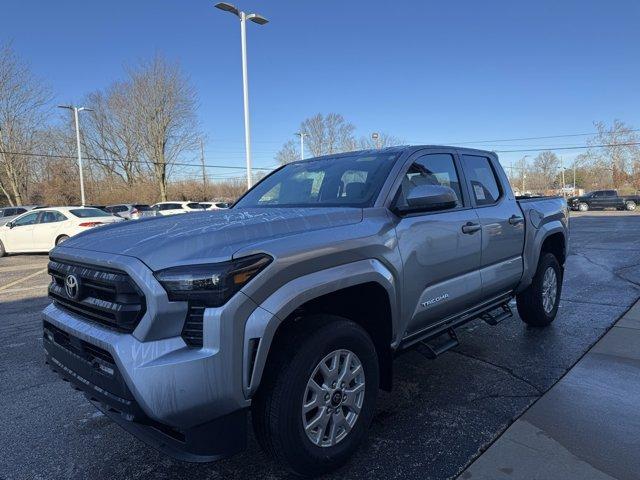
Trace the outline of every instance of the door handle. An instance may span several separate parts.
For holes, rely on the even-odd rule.
[[[467,222],[466,224],[462,226],[462,232],[465,234],[472,234],[478,231],[482,228],[480,224],[471,222]]]
[[[509,224],[514,225],[514,226],[524,222],[524,217],[520,216],[518,216],[514,214],[509,219]]]

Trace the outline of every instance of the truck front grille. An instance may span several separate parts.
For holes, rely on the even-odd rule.
[[[107,268],[66,262],[52,259],[49,263],[48,272],[52,278],[49,288],[49,297],[60,307],[83,318],[121,332],[130,333],[135,329],[146,310],[146,304],[144,295],[126,272]]]

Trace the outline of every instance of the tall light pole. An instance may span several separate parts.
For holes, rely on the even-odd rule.
[[[522,179],[522,190],[521,195],[524,195],[525,189],[525,183],[526,175],[525,171],[526,163],[526,158],[531,156],[530,155],[526,155],[522,157],[521,161],[522,165],[521,169]]]
[[[83,175],[83,171],[81,151],[80,131],[79,122],[79,112],[84,111],[92,111],[94,110],[84,107],[79,107],[63,105],[59,105],[58,107],[68,109],[74,111],[74,116],[76,133],[77,147],[77,151],[79,170],[80,181],[81,197],[81,203],[83,207],[85,204],[85,196]]]
[[[302,132],[297,132],[294,134],[300,137],[300,159],[303,160],[304,160],[304,137],[308,135],[308,134],[301,131]]]
[[[232,13],[240,19],[241,31],[241,42],[242,62],[243,84],[244,114],[245,140],[247,176],[247,185],[250,189],[252,185],[251,162],[250,132],[249,109],[248,82],[246,45],[246,21],[249,20],[257,24],[262,25],[269,23],[267,19],[256,13],[251,13],[247,14],[231,4],[223,2],[219,2],[214,6],[218,9]]]

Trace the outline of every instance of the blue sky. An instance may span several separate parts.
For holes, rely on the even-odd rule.
[[[249,74],[254,165],[272,166],[274,153],[295,132],[301,120],[316,113],[337,112],[356,125],[358,136],[382,130],[412,143],[449,143],[592,132],[595,119],[610,122],[617,117],[640,129],[640,3],[636,1],[540,0],[530,2],[498,1],[273,1],[242,0],[238,5],[248,11],[256,10],[271,20],[267,26],[248,25]],[[130,1],[24,0],[3,3],[0,42],[9,40],[36,73],[49,83],[59,102],[73,102],[123,76],[123,67],[160,52],[180,62],[199,92],[201,125],[208,137],[206,156],[208,163],[242,166],[244,161],[239,24],[232,16],[213,8],[213,1],[142,0]],[[475,146],[497,150],[584,144],[584,137],[529,141],[483,143]],[[507,166],[525,153],[505,153],[500,155]],[[576,152],[562,153],[569,160]]]

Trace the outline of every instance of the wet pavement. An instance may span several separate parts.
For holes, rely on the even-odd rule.
[[[459,330],[461,345],[432,362],[416,352],[407,353],[394,362],[395,387],[392,393],[381,393],[370,436],[350,464],[327,478],[436,479],[455,478],[525,411],[557,382],[640,296],[640,215],[590,212],[572,217],[570,248],[559,316],[550,328],[542,330],[528,328],[516,317],[493,327],[476,321]],[[43,365],[40,311],[47,303],[45,272],[24,279],[46,264],[45,256],[18,256],[0,259],[0,406],[4,415],[0,427],[0,479],[73,479],[96,478],[133,479],[201,479],[288,478],[287,474],[261,452],[251,435],[247,452],[214,464],[196,465],[174,461],[149,448],[97,413],[82,395],[60,380]],[[30,265],[33,270],[11,270],[15,265]],[[1,286],[22,280],[3,290]]]
[[[460,480],[522,480],[549,479],[578,480],[637,480],[640,470],[640,408],[640,301],[618,321],[562,379],[521,417],[481,456],[460,476]]]

